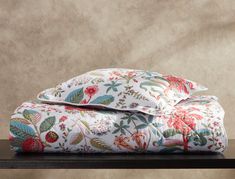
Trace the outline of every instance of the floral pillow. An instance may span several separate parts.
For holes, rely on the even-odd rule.
[[[38,95],[38,99],[45,102],[68,104],[79,106],[87,106],[113,108],[111,109],[130,111],[139,111],[147,114],[156,115],[158,114],[160,110],[165,110],[169,109],[180,101],[187,98],[195,92],[207,90],[207,88],[189,80],[170,75],[163,75],[156,72],[152,72],[140,70],[111,68],[109,69],[102,69],[94,70],[73,78],[52,88],[45,90]]]

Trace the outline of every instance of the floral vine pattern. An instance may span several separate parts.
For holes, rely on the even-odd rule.
[[[118,110],[133,111],[137,111],[153,115],[157,115],[160,110],[167,110],[169,109],[180,101],[187,98],[195,92],[206,90],[206,88],[194,82],[174,76],[166,75],[165,76],[156,72],[151,72],[140,70],[114,68],[109,69],[102,69],[91,71],[71,79],[63,83],[58,85],[54,88],[48,89],[42,92],[38,95],[38,99],[45,102],[69,104],[80,106],[96,106],[109,108]]]
[[[61,152],[84,153],[100,153],[142,152],[164,152],[168,153],[183,152],[200,151],[223,152],[227,146],[227,138],[223,123],[224,112],[214,96],[195,96],[182,101],[176,105],[170,113],[164,112],[157,116],[150,115],[139,112],[128,112],[104,109],[93,109],[70,106],[46,104],[38,102],[26,102],[17,108],[12,116],[10,124],[10,139],[12,148],[18,152]],[[88,96],[87,102],[99,90],[95,86],[84,91]],[[106,87],[108,92],[117,90],[119,83],[112,83]],[[132,76],[136,73],[132,73],[124,78],[129,81],[133,80]]]

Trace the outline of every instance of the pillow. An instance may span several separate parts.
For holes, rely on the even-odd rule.
[[[180,101],[187,98],[195,92],[206,90],[207,88],[189,80],[170,75],[163,75],[156,72],[152,72],[141,70],[114,68],[107,69],[102,69],[94,70],[73,78],[56,86],[57,87],[48,89],[38,94],[38,99],[45,102],[68,104],[79,106],[83,106],[104,107],[118,110],[133,111],[137,111],[152,115],[157,115],[160,110],[165,110],[169,109]]]

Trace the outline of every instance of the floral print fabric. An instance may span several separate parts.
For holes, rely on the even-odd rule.
[[[45,90],[38,95],[38,99],[45,102],[69,104],[80,106],[96,106],[109,108],[118,110],[133,111],[137,111],[153,115],[157,115],[162,110],[171,110],[171,107],[178,103],[180,101],[187,98],[195,92],[206,90],[206,88],[194,82],[174,76],[166,75],[165,76],[155,72],[151,72],[140,70],[124,69],[114,68],[112,69],[101,69],[89,72],[71,79],[53,88]]]
[[[16,151],[21,152],[61,152],[84,153],[100,153],[145,152],[164,152],[168,153],[181,152],[202,151],[223,152],[227,145],[227,138],[223,123],[224,112],[214,96],[195,96],[182,101],[176,105],[170,113],[164,112],[156,116],[146,114],[139,112],[130,112],[102,109],[93,109],[77,107],[73,106],[45,104],[38,102],[26,102],[17,108],[11,119],[10,126],[10,139],[12,148]],[[88,88],[83,91],[91,96],[97,92],[97,88]]]

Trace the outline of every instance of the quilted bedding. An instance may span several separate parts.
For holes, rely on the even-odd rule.
[[[30,102],[26,102],[17,108],[12,116],[10,124],[10,138],[12,149],[18,152],[61,152],[84,153],[94,153],[151,152],[164,152],[168,153],[198,151],[223,152],[227,146],[227,138],[223,123],[224,113],[223,109],[217,101],[216,97],[210,96],[193,96],[179,103],[173,108],[171,112],[160,113],[156,116],[146,114],[139,112],[131,112],[103,109],[93,109],[54,104],[46,104],[35,101]]]

